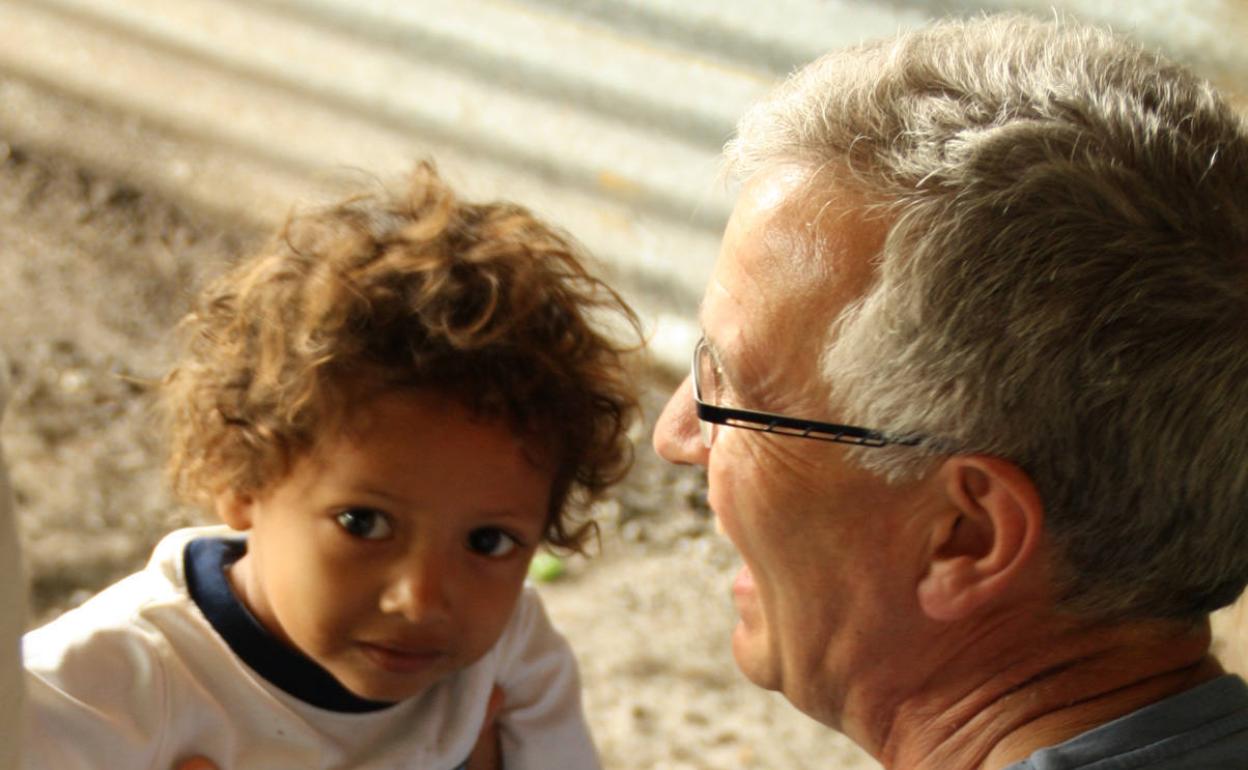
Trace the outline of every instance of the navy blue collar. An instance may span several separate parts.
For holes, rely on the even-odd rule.
[[[321,709],[351,713],[373,712],[390,707],[393,703],[363,699],[347,690],[327,671],[301,653],[291,648],[268,632],[233,592],[225,570],[246,552],[246,539],[200,538],[189,543],[185,549],[184,564],[187,586],[191,597],[216,631],[243,662],[266,680],[292,696]]]

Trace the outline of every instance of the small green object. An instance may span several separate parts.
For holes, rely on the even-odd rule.
[[[536,581],[546,583],[551,582],[561,577],[566,572],[566,566],[561,558],[553,554],[541,551],[534,556],[529,566],[528,573],[529,577]]]

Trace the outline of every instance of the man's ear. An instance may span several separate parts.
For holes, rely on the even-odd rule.
[[[944,490],[944,504],[931,531],[927,569],[917,588],[921,608],[931,618],[943,621],[959,620],[1016,592],[1025,591],[1036,576],[1043,535],[1044,513],[1039,494],[1027,474],[1008,460],[982,455],[962,455],[949,458],[938,468],[936,482]]]
[[[253,521],[256,503],[253,496],[232,491],[226,491],[217,496],[215,502],[215,509],[218,516],[223,522],[234,530],[243,531],[251,528]]]

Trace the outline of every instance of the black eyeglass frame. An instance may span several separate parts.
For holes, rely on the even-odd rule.
[[[695,347],[691,364],[693,395],[698,419],[705,423],[755,431],[822,441],[868,447],[881,447],[891,445],[916,446],[924,439],[918,436],[893,437],[876,430],[856,426],[824,422],[791,417],[775,413],[715,405],[704,401],[701,396],[701,386],[698,370],[698,359],[707,344],[706,337],[701,337]]]

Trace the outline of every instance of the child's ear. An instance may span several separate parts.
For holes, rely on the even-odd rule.
[[[227,491],[217,496],[215,503],[216,514],[227,525],[233,529],[243,531],[252,528],[255,500],[253,496],[232,491]]]
[[[918,598],[926,614],[934,619],[948,621],[966,617],[1002,601],[1014,602],[1034,589],[1042,550],[1044,513],[1040,496],[1029,476],[1017,466],[999,457],[957,455],[944,462],[938,471],[946,505],[931,528],[927,569],[918,586]]]

